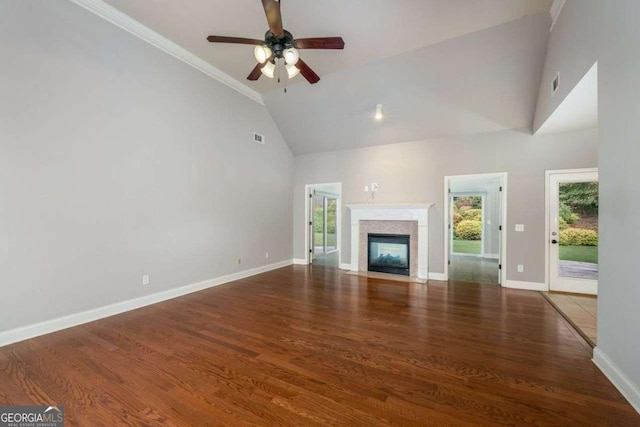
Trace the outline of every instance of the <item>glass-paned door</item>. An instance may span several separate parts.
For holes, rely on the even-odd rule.
[[[313,255],[325,253],[324,247],[325,223],[325,208],[324,210],[325,197],[323,196],[314,195],[313,198]]]
[[[312,198],[312,241],[313,243],[312,252],[314,256],[329,253],[337,250],[337,229],[336,225],[337,215],[337,198],[325,195],[314,194]]]
[[[593,172],[554,173],[549,175],[550,237],[550,276],[550,290],[575,293],[592,294],[597,294],[598,272],[598,173]]]

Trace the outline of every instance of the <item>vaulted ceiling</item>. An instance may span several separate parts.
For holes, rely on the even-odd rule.
[[[262,94],[275,121],[293,152],[299,154],[398,142],[423,138],[473,133],[531,126],[549,28],[549,10],[552,0],[326,0],[321,2],[310,0],[284,0],[281,4],[284,26],[298,38],[322,36],[342,36],[346,44],[344,51],[301,50],[301,56],[323,79],[316,85],[310,85],[300,76],[287,82],[288,93],[283,93],[283,84],[263,77],[257,82],[249,82],[245,78],[255,65],[251,46],[207,43],[206,36],[211,34],[255,38],[262,38],[268,28],[260,0],[191,0],[184,2],[169,0],[104,0],[109,4],[181,46]],[[371,121],[377,103],[383,103],[386,115],[382,123]]]

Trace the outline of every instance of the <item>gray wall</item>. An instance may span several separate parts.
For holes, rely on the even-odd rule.
[[[598,350],[608,356],[636,390],[640,389],[640,336],[638,330],[640,323],[640,287],[638,283],[637,267],[640,250],[640,229],[637,224],[640,205],[638,194],[640,146],[638,139],[640,134],[640,38],[637,18],[640,14],[640,2],[633,0],[604,1],[600,0],[568,0],[550,38],[536,123],[541,124],[591,66],[594,62],[598,62],[599,131],[598,158],[600,190],[599,235]],[[542,96],[548,77],[558,70],[565,83],[551,103]]]
[[[364,185],[374,182],[380,184],[375,202],[435,202],[430,214],[429,272],[442,273],[444,269],[443,216],[444,176],[466,174],[500,172],[508,172],[508,255],[507,279],[536,282],[544,282],[544,242],[545,170],[597,166],[596,130],[591,130],[533,137],[525,130],[510,130],[472,136],[404,143],[295,157],[294,176],[294,258],[304,258],[304,185],[319,182],[342,182],[343,205],[351,203],[364,203],[368,195],[363,190]],[[350,263],[350,215],[347,208],[343,208],[341,262]],[[525,224],[525,232],[513,232],[513,226],[517,223]],[[525,264],[525,273],[517,273],[516,264]]]
[[[265,107],[212,79],[68,1],[2,1],[0,11],[0,109],[0,332],[9,329],[292,258],[291,187],[293,158]],[[250,142],[254,129],[268,136],[266,147]],[[151,274],[151,287],[141,287],[142,274]],[[242,257],[242,265],[236,265],[236,257]]]
[[[601,18],[600,52],[598,57],[600,141],[599,149],[600,183],[600,239],[599,256],[600,264],[598,308],[598,348],[611,358],[628,378],[635,384],[636,390],[640,390],[640,287],[638,279],[638,256],[640,252],[640,229],[638,225],[640,202],[638,195],[638,184],[640,180],[640,33],[638,27],[640,4],[637,0],[618,0],[614,2],[595,2],[596,6],[588,5],[594,15]]]
[[[533,126],[534,131],[538,130],[588,71],[597,60],[596,41],[596,31],[600,23],[597,16],[592,13],[585,7],[584,0],[567,0],[549,38]],[[560,85],[557,92],[552,97],[551,90],[551,84],[558,71]]]

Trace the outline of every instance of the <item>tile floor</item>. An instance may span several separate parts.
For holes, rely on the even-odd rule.
[[[313,261],[313,265],[317,265],[322,266],[338,268],[339,266],[339,251],[337,251],[332,253],[324,255],[315,255]]]
[[[494,259],[488,259],[480,257],[460,255],[455,255],[451,254],[450,259],[451,263],[449,267],[449,280],[454,281],[489,284],[498,284],[498,260]]]
[[[594,345],[597,344],[597,332],[596,328],[597,312],[597,296],[572,294],[549,292],[544,293],[575,325],[585,335],[591,340]]]

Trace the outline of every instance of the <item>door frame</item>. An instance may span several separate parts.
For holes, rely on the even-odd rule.
[[[318,191],[318,193],[323,193],[326,195],[337,196],[336,227],[336,251],[341,251],[342,215],[342,182],[333,182],[329,183],[305,184],[304,201],[304,210],[305,214],[303,223],[304,227],[305,245],[305,264],[312,264],[313,253],[310,252],[311,247],[310,238],[309,222],[310,216],[310,199],[309,194],[313,195],[313,190],[317,187],[332,185],[337,186],[338,190],[338,194],[329,193]]]
[[[481,254],[462,254],[465,256],[479,257],[484,258],[485,252],[485,224],[486,226],[485,208],[486,192],[453,192],[448,194],[450,195],[449,203],[449,223],[453,225],[453,216],[452,201],[454,197],[481,197],[481,250]],[[453,227],[451,227],[449,235],[449,255],[453,254]]]
[[[500,196],[500,202],[501,206],[500,213],[500,221],[502,228],[500,235],[500,241],[498,258],[498,262],[502,267],[499,274],[499,285],[504,287],[507,280],[507,235],[508,227],[507,223],[508,189],[508,172],[498,172],[494,173],[487,173],[460,175],[449,175],[444,177],[444,209],[443,213],[444,231],[444,259],[443,274],[445,282],[449,280],[449,225],[453,222],[450,218],[450,205],[449,201],[450,197],[449,192],[451,178],[466,178],[470,179],[477,178],[500,178],[500,185],[502,189]]]
[[[551,243],[549,238],[551,229],[550,218],[551,213],[550,198],[551,191],[550,186],[550,176],[556,174],[588,173],[598,173],[598,167],[594,168],[582,168],[572,169],[550,170],[545,170],[545,286],[547,293],[550,289],[550,247]]]

